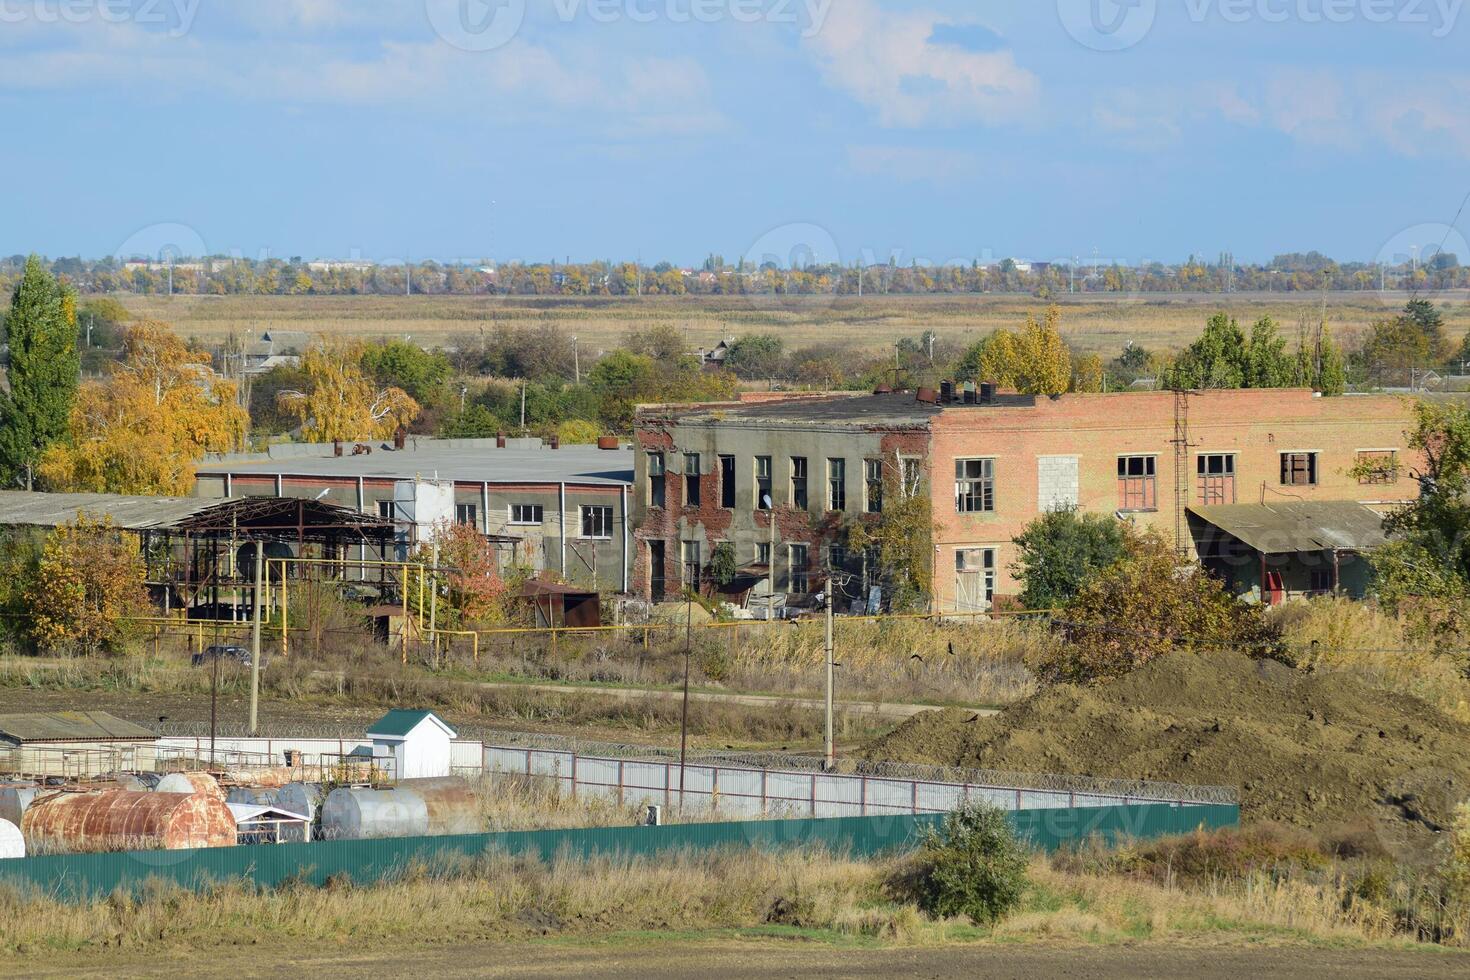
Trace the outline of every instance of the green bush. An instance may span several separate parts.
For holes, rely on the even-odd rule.
[[[984,804],[968,804],[946,817],[941,830],[929,832],[922,841],[917,859],[913,886],[918,905],[927,914],[940,919],[964,915],[978,925],[996,922],[1018,906],[1028,884],[1026,871],[1029,856],[1014,834],[1003,810]]]

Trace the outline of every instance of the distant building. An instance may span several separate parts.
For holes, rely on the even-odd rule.
[[[499,448],[496,439],[444,440],[411,437],[400,451],[380,442],[362,447],[370,452],[353,455],[356,447],[346,444],[340,457],[332,445],[275,445],[268,454],[241,454],[212,458],[199,468],[196,495],[209,498],[272,496],[320,500],[410,524],[448,519],[472,526],[506,544],[515,563],[562,575],[569,583],[601,591],[626,591],[631,585],[631,527],[628,510],[633,471],[632,453],[624,449],[600,450],[591,446],[546,447],[539,439],[509,439]],[[424,515],[406,512],[403,487],[447,487],[443,500],[430,506],[428,491],[412,493],[412,499],[425,501]]]
[[[374,761],[398,780],[446,777],[450,775],[451,745],[458,734],[432,712],[396,709],[388,712],[368,729],[367,736],[371,741]]]
[[[155,762],[157,735],[147,729],[100,711],[75,711],[0,715],[0,772],[16,775],[90,777],[113,772],[152,770]]]
[[[779,594],[822,590],[830,568],[844,573],[846,599],[867,603],[873,588],[884,588],[875,556],[848,553],[848,527],[857,522],[880,522],[895,495],[928,495],[932,511],[933,605],[938,611],[983,611],[1021,591],[1012,569],[1018,553],[1014,540],[1029,522],[1048,511],[1071,507],[1158,529],[1226,577],[1236,590],[1270,600],[1310,592],[1363,590],[1361,553],[1382,542],[1381,525],[1363,512],[1381,515],[1418,495],[1415,481],[1390,475],[1361,480],[1352,473],[1360,462],[1413,465],[1405,433],[1411,425],[1400,399],[1378,396],[1319,397],[1309,390],[1218,390],[1177,395],[1167,391],[1047,397],[985,390],[866,395],[749,396],[736,403],[644,406],[638,410],[635,507],[637,592],[657,599],[698,578],[719,543],[733,546],[737,565],[769,578]],[[1282,517],[1282,506],[1318,502],[1353,505]],[[1264,539],[1245,530],[1255,524],[1274,528]]]

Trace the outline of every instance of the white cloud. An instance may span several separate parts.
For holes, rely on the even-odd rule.
[[[590,40],[541,45],[519,37],[493,53],[467,52],[433,38],[377,41],[367,44],[335,43],[330,31],[303,31],[295,38],[168,36],[133,25],[97,21],[79,25],[54,25],[0,59],[0,86],[31,91],[76,91],[100,85],[148,85],[161,98],[172,92],[215,92],[236,99],[292,106],[327,104],[393,107],[463,115],[466,121],[513,118],[562,124],[572,112],[587,121],[591,133],[699,133],[725,125],[712,103],[712,87],[702,67],[693,58],[644,56],[599,49]],[[298,0],[279,16],[319,22],[332,17],[327,4]]]
[[[1186,139],[1186,127],[1192,123],[1217,127],[1220,120],[1240,126],[1277,132],[1303,147],[1359,152],[1383,149],[1405,156],[1444,154],[1470,159],[1470,75],[1282,69],[1266,73],[1256,83],[1210,82],[1164,89],[1115,89],[1098,95],[1092,111],[1093,124],[1103,133],[1139,149],[1155,149]]]
[[[1034,105],[1040,88],[1036,76],[1019,66],[1010,50],[974,51],[957,45],[933,43],[934,28],[949,22],[940,14],[921,12],[892,12],[881,9],[873,0],[842,0],[834,6],[820,32],[805,42],[816,58],[826,81],[875,111],[882,125],[896,127],[940,126],[1012,120],[1023,115]]]

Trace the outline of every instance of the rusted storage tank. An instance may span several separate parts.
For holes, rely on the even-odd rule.
[[[207,772],[186,772],[184,773],[171,773],[163,777],[156,786],[155,792],[170,794],[183,794],[198,793],[214,797],[222,802],[226,800],[226,794],[216,779]]]
[[[67,793],[34,802],[24,815],[21,828],[29,853],[87,852],[158,849],[172,850],[192,848],[234,846],[238,840],[235,818],[221,799],[200,793],[182,794],[109,791],[85,794]]]
[[[485,828],[481,818],[478,798],[467,781],[459,777],[439,777],[402,780],[396,787],[416,793],[424,800],[428,814],[428,835],[434,836],[483,833]]]
[[[0,860],[16,859],[26,857],[24,838],[19,828],[13,823],[7,820],[0,819]]]
[[[420,794],[404,789],[382,790],[343,788],[334,791],[327,796],[321,808],[321,837],[326,840],[412,837],[428,835],[429,818],[426,802]]]

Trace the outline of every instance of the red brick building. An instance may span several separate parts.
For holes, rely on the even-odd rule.
[[[650,598],[672,593],[708,564],[715,545],[729,541],[739,564],[762,576],[773,571],[776,592],[801,593],[821,589],[828,567],[840,567],[863,586],[849,596],[866,596],[878,577],[863,556],[847,554],[845,527],[853,521],[880,521],[885,493],[927,493],[932,499],[933,603],[939,611],[978,610],[1020,590],[1010,570],[1017,554],[1013,539],[1045,510],[1073,507],[1160,529],[1244,593],[1287,594],[1334,590],[1360,592],[1367,579],[1358,553],[1382,540],[1378,514],[1415,496],[1418,486],[1404,475],[1355,476],[1353,470],[1366,461],[1414,465],[1405,457],[1409,410],[1399,398],[1379,396],[1320,397],[1307,390],[1225,390],[1192,393],[1147,392],[1049,397],[977,393],[920,401],[912,394],[758,396],[735,403],[642,407],[638,413],[634,513],[636,531],[635,590]]]

